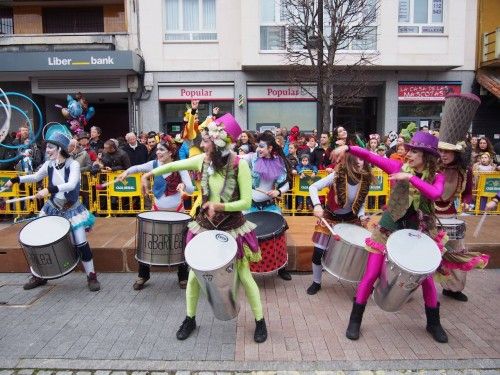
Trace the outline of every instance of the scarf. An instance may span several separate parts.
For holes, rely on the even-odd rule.
[[[253,171],[259,175],[262,180],[269,181],[274,181],[278,179],[283,173],[285,167],[280,157],[262,158],[258,157],[253,167]]]

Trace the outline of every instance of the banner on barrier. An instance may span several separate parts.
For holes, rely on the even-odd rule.
[[[139,188],[140,190],[140,185],[138,176],[129,176],[122,182],[114,182],[111,186],[110,191],[111,195],[120,196],[126,196],[137,195],[140,193]]]

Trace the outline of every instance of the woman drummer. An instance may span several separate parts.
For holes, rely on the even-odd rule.
[[[292,172],[289,163],[284,154],[282,149],[276,142],[274,135],[271,132],[267,131],[258,136],[256,152],[244,156],[250,166],[252,177],[252,205],[245,213],[264,211],[273,212],[281,215],[281,210],[276,203],[276,199],[289,190],[292,179]],[[283,267],[278,270],[278,275],[283,279],[288,281],[292,279],[291,274]]]
[[[322,268],[321,259],[331,237],[330,232],[320,219],[325,218],[331,226],[343,222],[359,225],[366,222],[367,217],[365,213],[364,205],[372,179],[371,169],[368,163],[353,155],[347,154],[345,162],[338,164],[335,171],[313,184],[309,188],[309,194],[314,207],[313,213],[318,219],[312,239],[314,246],[314,251],[312,257],[313,281],[307,290],[308,295],[315,295],[321,288],[321,279],[323,267]],[[322,206],[318,194],[324,187],[329,187],[328,195],[325,210]]]
[[[372,292],[375,281],[379,278],[384,264],[384,254],[386,250],[386,243],[390,234],[401,229],[418,229],[426,233],[437,242],[439,247],[443,247],[441,243],[444,236],[444,232],[437,233],[433,201],[437,199],[442,195],[444,186],[444,175],[437,172],[439,155],[437,147],[438,139],[429,133],[417,132],[406,146],[408,150],[406,163],[381,157],[357,146],[342,146],[334,150],[333,157],[341,157],[348,152],[380,168],[390,175],[390,180],[395,182],[391,190],[391,194],[387,209],[383,213],[378,227],[374,229],[371,237],[366,239],[366,248],[370,253],[368,257],[365,273],[357,289],[347,330],[346,337],[352,340],[358,340],[362,318],[368,298]],[[439,304],[433,278],[430,276],[423,281],[422,285],[427,321],[427,330],[436,341],[444,343],[448,340],[447,334],[441,326],[439,312]]]
[[[480,103],[480,99],[475,95],[468,93],[448,95],[445,100],[440,129],[440,138],[438,146],[441,159],[442,172],[445,177],[444,191],[440,198],[434,202],[437,219],[457,219],[457,211],[455,203],[459,199],[462,203],[462,208],[466,211],[472,199],[472,172],[463,157],[465,146],[464,140],[471,122]],[[467,296],[462,292],[465,287],[466,279],[466,272],[476,268],[483,268],[487,265],[489,256],[476,252],[468,252],[465,246],[465,239],[450,239],[446,245],[447,251],[443,255],[443,259],[439,271],[436,275],[436,279],[440,281],[443,288],[443,295],[464,302],[468,300]]]
[[[29,183],[41,181],[44,177],[48,176],[48,188],[43,188],[36,193],[36,199],[43,199],[50,194],[50,198],[46,201],[38,216],[52,215],[63,217],[70,221],[72,233],[71,239],[80,257],[87,276],[87,283],[90,291],[100,291],[100,284],[97,279],[94,268],[92,252],[86,238],[86,231],[92,227],[96,218],[81,204],[79,199],[81,175],[79,163],[71,158],[68,152],[68,147],[70,143],[71,134],[56,126],[48,128],[45,138],[46,144],[46,154],[49,160],[44,163],[36,173],[13,178],[4,185],[9,188],[14,183]],[[47,280],[33,275],[23,287],[26,291],[46,284]]]
[[[258,344],[267,340],[267,330],[264,318],[259,289],[252,276],[248,263],[261,261],[261,256],[257,238],[254,231],[255,225],[245,220],[242,212],[250,207],[251,201],[251,179],[250,170],[245,160],[240,160],[232,149],[235,141],[241,133],[241,128],[232,115],[226,114],[201,128],[202,142],[204,153],[187,159],[165,164],[142,176],[143,185],[147,183],[149,177],[181,170],[201,171],[201,185],[203,201],[202,207],[195,220],[188,225],[187,242],[200,233],[207,230],[219,229],[227,232],[235,238],[238,245],[237,254],[237,266],[238,278],[242,283],[256,322],[254,339]],[[200,290],[200,285],[193,271],[190,271],[186,293],[187,315],[176,335],[179,340],[186,340],[196,328],[195,316]]]
[[[154,196],[153,211],[183,211],[183,204],[181,194],[184,191],[190,195],[194,190],[193,184],[187,171],[166,173],[156,176],[153,181],[152,189]],[[171,162],[177,159],[177,146],[171,137],[167,136],[157,145],[156,154],[157,158],[144,164],[132,166],[117,177],[117,181],[124,181],[130,174],[149,172],[158,167]],[[133,290],[140,290],[144,288],[145,284],[150,278],[150,265],[138,261],[139,265],[138,277],[133,286]],[[183,263],[178,266],[178,281],[180,289],[185,289],[187,284],[188,274],[188,268],[186,263]]]

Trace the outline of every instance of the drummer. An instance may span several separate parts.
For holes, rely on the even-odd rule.
[[[193,192],[194,188],[190,177],[188,171],[181,171],[163,174],[155,177],[153,183],[152,189],[154,196],[153,211],[175,211],[180,212],[184,209],[181,195],[184,191],[189,194]],[[168,135],[156,146],[156,154],[157,158],[144,164],[132,166],[117,177],[117,181],[124,181],[130,174],[149,172],[158,167],[169,163],[177,159],[177,146],[173,139]],[[138,261],[139,267],[138,277],[133,286],[133,290],[140,290],[144,288],[145,284],[150,278],[150,265]],[[183,263],[178,266],[178,281],[180,289],[185,289],[187,284],[188,274],[188,267],[186,263]]]
[[[276,205],[276,200],[289,190],[292,179],[292,173],[289,163],[284,154],[282,149],[276,142],[274,135],[270,131],[266,131],[257,138],[257,148],[255,153],[247,154],[242,156],[249,162],[252,175],[252,205],[245,213],[264,211],[274,212],[281,215],[281,209]],[[291,274],[283,267],[278,270],[278,275],[284,280],[290,281],[292,278]]]
[[[323,267],[321,262],[323,254],[329,242],[332,235],[321,219],[324,218],[331,226],[343,222],[359,225],[366,224],[368,218],[365,214],[365,202],[373,176],[369,164],[351,154],[347,154],[345,161],[337,165],[334,171],[309,187],[309,194],[314,207],[313,214],[318,218],[312,238],[314,249],[312,258],[313,281],[307,290],[308,295],[315,295],[321,288],[321,280]],[[324,210],[317,192],[329,186],[328,196]]]
[[[251,176],[247,161],[239,159],[233,151],[234,144],[241,132],[241,128],[232,115],[225,115],[201,127],[203,153],[187,159],[165,164],[142,176],[143,186],[147,183],[149,177],[181,170],[190,170],[201,171],[202,207],[195,220],[188,225],[187,243],[195,235],[204,231],[216,229],[226,231],[234,237],[238,245],[236,266],[238,274],[238,278],[242,283],[256,322],[254,341],[258,343],[266,341],[267,337],[267,330],[264,318],[259,289],[250,272],[249,262],[257,262],[262,260],[257,238],[254,231],[255,225],[246,221],[242,211],[248,209],[251,203]],[[200,289],[200,285],[193,271],[190,270],[186,294],[187,315],[176,335],[178,340],[186,340],[196,328],[196,322],[195,318]]]
[[[441,159],[442,172],[445,177],[444,191],[440,198],[434,202],[437,219],[457,219],[457,210],[454,202],[461,199],[463,211],[467,211],[472,200],[472,172],[462,156],[465,150],[465,137],[471,122],[480,103],[480,99],[475,95],[467,93],[446,96],[440,128],[440,140],[438,146]],[[465,239],[450,239],[446,245],[448,251],[444,253],[440,269],[435,278],[441,281],[443,288],[443,295],[466,303],[468,298],[463,292],[466,281],[466,272],[476,268],[483,268],[487,265],[489,256],[476,252],[468,252],[465,246]]]
[[[90,291],[100,291],[100,284],[95,274],[92,252],[86,238],[86,231],[92,227],[96,218],[81,204],[79,199],[81,175],[79,163],[75,160],[71,159],[68,150],[71,134],[59,125],[54,125],[48,129],[45,135],[47,160],[36,173],[12,178],[4,185],[9,188],[14,183],[29,183],[41,181],[44,177],[48,176],[48,188],[40,189],[35,195],[37,199],[42,199],[50,195],[41,210],[39,216],[52,215],[64,217],[71,222],[72,240],[80,257],[87,276],[87,283]],[[28,282],[22,286],[26,291],[46,284],[47,280],[32,275]]]
[[[374,229],[372,236],[366,239],[366,249],[370,252],[368,259],[365,273],[357,289],[347,330],[346,337],[352,340],[358,340],[362,318],[368,298],[372,292],[375,281],[379,278],[384,263],[387,239],[392,232],[402,229],[418,229],[427,234],[436,241],[440,249],[443,249],[444,232],[437,233],[433,201],[443,195],[444,181],[444,175],[437,172],[438,164],[438,139],[429,133],[417,132],[405,146],[408,150],[406,163],[381,157],[360,147],[343,145],[334,150],[332,157],[341,158],[348,152],[380,168],[390,175],[390,180],[395,182],[391,190],[391,194],[387,209],[383,213],[378,227]],[[430,276],[423,281],[422,285],[427,321],[427,330],[437,342],[444,343],[448,341],[447,335],[440,323],[439,304],[433,278]]]

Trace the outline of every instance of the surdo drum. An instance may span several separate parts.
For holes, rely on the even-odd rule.
[[[212,308],[215,317],[220,320],[229,320],[235,318],[238,314],[239,310],[238,295],[238,279],[235,261],[236,263],[237,245],[236,240],[229,234],[225,232],[217,230],[209,230],[198,234],[190,240],[186,247],[185,254],[186,261],[193,271]]]
[[[67,219],[57,216],[42,216],[31,221],[22,228],[19,234],[19,241],[34,276],[44,279],[54,279],[59,278],[71,272],[78,264],[80,258],[71,240],[71,224]]]
[[[364,273],[368,256],[368,252],[364,248],[366,238],[370,237],[371,233],[364,228],[356,225],[345,223],[340,223],[333,227],[334,232],[341,238],[335,241],[334,235],[331,236],[328,246],[323,255],[322,264],[326,271],[338,278],[350,282],[356,282],[360,281]]]
[[[136,255],[136,259],[140,262],[151,265],[164,266],[170,266],[180,264],[184,262],[184,254],[185,240],[187,229],[187,224],[191,221],[191,217],[184,213],[165,211],[152,211],[141,213],[137,215],[136,247],[137,251]]]
[[[450,240],[459,240],[465,238],[466,225],[464,221],[458,219],[450,218],[440,218],[436,223],[438,228],[443,229],[447,234]]]
[[[387,250],[385,262],[382,268],[381,274],[374,290],[373,296],[376,303],[383,310],[392,312],[397,311],[403,306],[410,296],[422,283],[427,277],[433,274],[440,264],[441,260],[441,254],[439,248],[433,239],[419,231],[411,229],[403,229],[392,233],[388,238],[386,246]]]
[[[261,211],[246,214],[245,218],[249,221],[257,225],[255,229],[256,236],[258,240],[262,256],[262,260],[255,263],[250,263],[250,269],[252,273],[264,274],[274,272],[282,268],[287,264],[288,257],[285,231],[288,227],[286,222],[282,215],[273,212]]]

